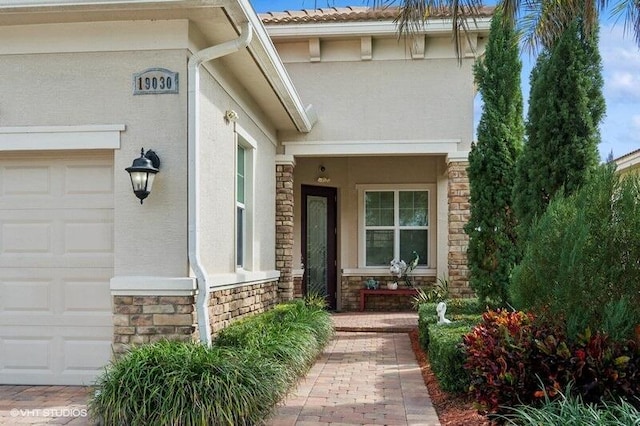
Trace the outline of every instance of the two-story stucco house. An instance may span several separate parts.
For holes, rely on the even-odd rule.
[[[393,10],[336,9],[257,16],[248,0],[82,1],[0,0],[0,347],[0,384],[89,384],[113,355],[127,346],[166,338],[207,341],[230,321],[268,308],[299,293],[324,293],[334,309],[356,310],[357,291],[366,279],[389,280],[389,260],[419,253],[420,263],[411,275],[417,283],[430,282],[447,275],[457,293],[468,294],[463,224],[468,212],[466,161],[472,138],[472,102],[475,94],[471,69],[488,33],[489,15],[478,18],[460,65],[451,43],[450,21],[435,16],[424,31],[407,41],[396,39]],[[127,170],[143,149],[155,151],[160,161],[151,192],[142,204],[134,194]]]

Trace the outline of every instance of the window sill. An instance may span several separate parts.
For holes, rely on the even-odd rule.
[[[372,276],[392,276],[388,268],[384,267],[368,267],[366,268],[342,269],[342,276],[361,276],[365,275]],[[437,276],[437,270],[429,268],[418,268],[411,272],[409,276]]]

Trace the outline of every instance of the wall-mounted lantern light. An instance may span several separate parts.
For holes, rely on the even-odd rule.
[[[133,160],[132,166],[124,169],[129,173],[132,185],[133,191],[140,200],[141,205],[144,199],[150,194],[156,173],[158,173],[160,165],[160,160],[156,153],[152,150],[149,150],[145,153],[142,147],[140,157]]]

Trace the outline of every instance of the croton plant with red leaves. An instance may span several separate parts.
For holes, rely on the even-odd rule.
[[[530,313],[500,310],[484,312],[482,322],[462,339],[467,356],[465,366],[471,377],[470,391],[474,395],[477,409],[484,413],[500,412],[501,408],[533,403],[546,396],[553,398],[566,389],[568,384],[572,383],[572,389],[581,395],[585,401],[594,402],[613,397],[623,397],[636,406],[640,404],[640,351],[637,342],[613,342],[604,334],[587,331],[572,342],[568,341],[562,327],[539,321]]]

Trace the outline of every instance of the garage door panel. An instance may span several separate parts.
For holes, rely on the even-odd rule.
[[[0,158],[0,383],[15,384],[91,384],[110,359],[113,330],[109,282],[113,275],[113,179],[113,152],[42,153],[25,155],[13,154]]]
[[[81,329],[81,328],[94,329],[97,327],[106,327],[112,329],[111,315],[97,313],[93,313],[86,315],[80,315],[76,313],[67,313],[60,315],[56,315],[36,312],[30,315],[30,323],[35,324],[30,332],[33,335],[39,333],[45,333],[48,327],[61,328],[69,327]],[[3,324],[2,328],[14,328],[23,327],[24,321],[24,316],[9,313],[0,316],[0,320]],[[0,338],[12,334],[14,330],[10,331],[3,330],[0,334]],[[89,332],[82,332],[86,334]]]
[[[93,339],[91,340],[87,339],[83,340],[76,338],[67,337],[63,341],[65,355],[64,360],[63,371],[69,372],[74,371],[85,372],[89,370],[99,370],[108,364],[111,358],[112,351],[110,342],[106,339],[100,340]],[[102,337],[110,339],[111,335]]]
[[[8,221],[3,223],[1,233],[2,238],[0,246],[3,254],[16,254],[20,255],[28,253],[35,253],[39,254],[46,253],[51,253],[52,247],[51,243],[52,225],[51,223],[39,221],[28,221],[10,222]]]
[[[109,286],[109,279],[91,279],[87,277],[82,279],[66,280],[63,284],[64,304],[65,312],[92,313],[105,312],[110,317],[112,312],[111,297]]]
[[[12,196],[16,198],[35,195],[39,196],[46,195],[52,195],[51,180],[52,167],[46,165],[26,167],[28,166],[11,165],[13,166],[5,166],[1,175],[2,181],[3,195],[8,196]]]
[[[25,312],[30,313],[37,312],[41,313],[52,312],[51,308],[50,291],[52,285],[52,281],[24,280],[17,280],[13,281],[5,281],[0,284],[0,314],[15,312],[16,313]]]
[[[113,183],[114,179],[113,172],[113,168],[109,165],[96,165],[81,165],[67,166],[64,171],[65,176],[64,195],[62,198],[73,198],[74,195],[81,194],[84,196],[92,194],[113,194]]]
[[[113,213],[110,209],[74,210],[70,209],[57,211],[47,210],[0,210],[0,267],[71,267],[75,266],[86,267],[113,267]]]
[[[113,252],[113,223],[108,223],[96,221],[87,221],[85,222],[78,221],[71,223],[68,222],[64,223],[64,247],[65,253],[69,253],[73,254],[80,253],[86,255],[90,253],[111,255]]]
[[[51,370],[51,346],[53,342],[53,338],[44,339],[40,338],[30,338],[26,336],[17,336],[13,338],[2,339],[0,346],[2,350],[2,355],[0,363],[2,370],[39,370],[38,373],[43,374]]]
[[[25,268],[6,268],[1,271],[0,286],[0,318],[3,324],[10,322],[14,324],[28,320],[19,317],[30,316],[29,321],[44,325],[48,324],[61,325],[80,325],[72,323],[80,316],[93,324],[110,325],[112,309],[109,283],[111,276],[111,268],[39,268],[30,270]]]
[[[90,206],[99,209],[110,209],[113,203],[105,198],[103,194],[92,195],[78,194],[70,194],[65,198],[64,202],[60,202],[58,198],[52,197],[49,201],[40,196],[26,197],[2,197],[3,204],[2,209],[6,211],[17,210],[33,210],[35,211],[44,209],[53,210],[76,209],[84,209]]]
[[[91,384],[97,376],[110,361],[112,351],[110,342],[111,330],[105,327],[101,333],[98,329],[97,335],[64,335],[65,330],[51,328],[47,328],[45,332],[50,332],[53,337],[47,339],[31,337],[28,329],[19,329],[22,335],[17,337],[0,339],[0,375],[5,383],[44,384]]]

